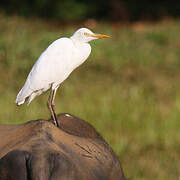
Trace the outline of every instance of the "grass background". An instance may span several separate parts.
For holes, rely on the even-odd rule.
[[[173,21],[167,20],[155,24],[139,23],[124,26],[120,26],[112,24],[100,24],[93,27],[93,31],[107,34],[112,36],[111,39],[92,41],[92,52],[89,58],[83,65],[73,72],[69,78],[63,83],[57,94],[56,101],[56,108],[58,113],[68,112],[84,119],[94,125],[112,147],[120,159],[126,176],[130,179],[139,180],[155,179],[162,180],[180,180],[180,20]],[[18,92],[24,83],[29,71],[43,50],[54,40],[63,36],[70,36],[79,26],[68,26],[64,27],[57,24],[43,22],[37,19],[25,19],[18,17],[10,17],[0,14],[0,119],[0,123],[5,124],[15,124],[41,118],[48,119],[49,113],[46,104],[48,93],[42,95],[34,100],[29,107],[25,105],[18,107],[14,104],[15,99]]]

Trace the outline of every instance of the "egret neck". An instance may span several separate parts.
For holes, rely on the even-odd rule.
[[[91,47],[89,43],[88,42],[84,42],[79,39],[73,37],[73,36],[69,38],[71,39],[73,43],[75,48],[74,55],[76,57],[78,57],[73,60],[77,62],[73,62],[71,63],[75,65],[74,69],[80,65],[87,59],[91,52]]]

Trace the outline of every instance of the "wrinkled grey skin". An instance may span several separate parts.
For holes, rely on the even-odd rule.
[[[117,157],[110,147],[96,130],[88,123],[70,114],[60,114],[58,117],[59,128],[53,125],[50,120],[36,120],[20,125],[0,125],[0,180],[125,180],[124,174]]]

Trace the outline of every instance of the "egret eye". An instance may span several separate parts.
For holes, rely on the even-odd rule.
[[[84,35],[86,36],[90,35],[89,34],[85,32]]]

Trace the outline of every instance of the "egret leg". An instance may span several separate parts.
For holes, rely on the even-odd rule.
[[[58,127],[59,126],[58,123],[56,114],[55,110],[55,106],[54,102],[57,89],[58,88],[52,89],[51,87],[50,95],[48,99],[48,103],[47,104],[52,116],[54,125],[56,125]]]

